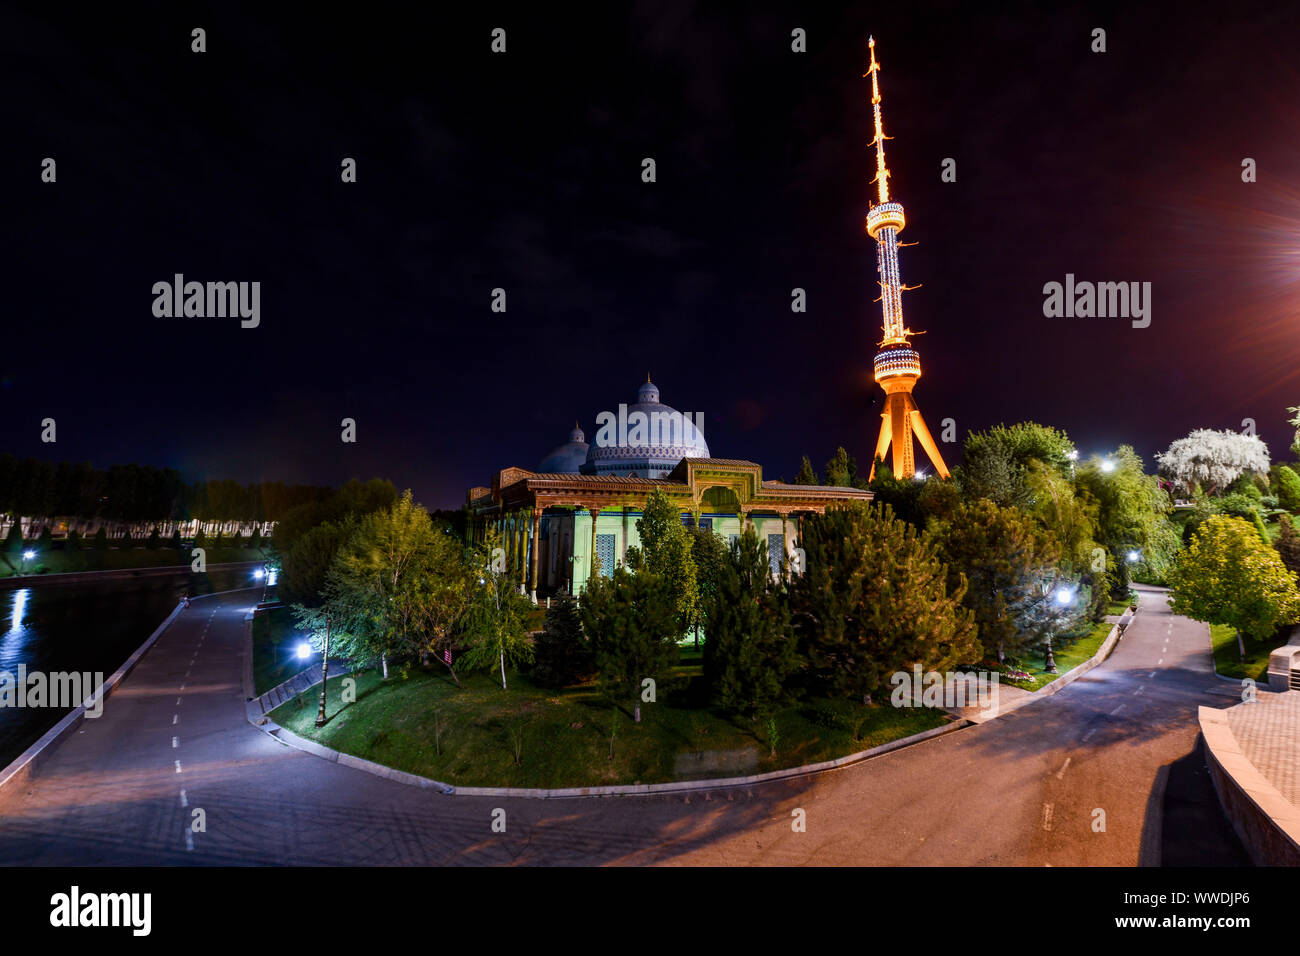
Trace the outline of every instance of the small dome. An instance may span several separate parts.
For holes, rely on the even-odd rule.
[[[639,404],[649,404],[658,403],[660,399],[660,393],[658,387],[651,382],[647,376],[647,382],[640,387],[637,394],[637,400]]]
[[[543,473],[566,474],[577,474],[586,461],[589,449],[583,430],[575,422],[575,426],[569,433],[569,440],[551,450],[538,466],[538,472]]]

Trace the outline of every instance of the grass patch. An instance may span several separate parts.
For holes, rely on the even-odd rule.
[[[36,557],[26,562],[26,574],[51,574],[177,566],[188,571],[191,559],[189,547],[179,551],[169,546],[152,549],[140,547],[123,550],[114,547],[100,552],[88,546],[76,552],[64,551],[60,542],[55,548],[38,552]],[[243,548],[207,548],[205,558],[208,564],[244,562],[266,560],[267,554],[263,549]],[[0,557],[0,578],[21,575],[23,563],[19,554],[2,553]]]
[[[303,707],[291,700],[276,710],[271,718],[294,732],[333,748],[395,768],[463,786],[568,787],[662,782],[760,773],[840,757],[947,723],[944,711],[881,706],[861,708],[842,701],[810,701],[776,715],[779,742],[775,756],[771,755],[765,728],[690,703],[700,695],[698,664],[679,668],[687,686],[642,706],[642,723],[634,724],[629,703],[614,709],[591,684],[557,691],[536,687],[521,675],[511,675],[507,691],[487,673],[469,675],[458,689],[446,674],[412,668],[406,678],[395,675],[385,683],[373,669],[357,676],[357,702],[345,706],[340,699],[341,677],[329,680],[326,727],[315,729],[317,689]]]
[[[1019,668],[1032,676],[1030,681],[1005,681],[1030,692],[1040,689],[1094,656],[1115,625],[1104,621],[1094,625],[1087,633],[1070,643],[1064,645],[1059,637],[1053,643],[1053,654],[1057,668],[1057,673],[1048,673],[1045,669],[1046,665],[1044,652],[1038,652],[1020,661]]]
[[[1244,638],[1246,657],[1242,659],[1235,629],[1227,625],[1213,624],[1209,626],[1216,672],[1223,676],[1238,679],[1250,678],[1258,683],[1266,683],[1268,659],[1271,651],[1287,643],[1287,637],[1271,638],[1265,641],[1255,641],[1248,637]]]
[[[295,628],[290,608],[284,607],[271,610],[254,618],[252,638],[253,642],[253,670],[255,693],[259,695],[289,679],[312,664],[316,657],[303,661],[296,657],[296,647],[301,633]]]

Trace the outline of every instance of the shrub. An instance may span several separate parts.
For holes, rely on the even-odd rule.
[[[1300,477],[1288,466],[1282,465],[1275,468],[1274,482],[1275,490],[1278,496],[1281,507],[1293,513],[1300,510]]]
[[[171,538],[171,546],[178,551],[182,549],[182,541],[179,527],[173,531]]]
[[[153,550],[157,550],[161,545],[161,538],[157,527],[155,526],[151,531],[148,537],[147,544],[148,549]]]
[[[108,535],[105,527],[101,525],[97,530],[94,539],[93,546],[96,551],[106,551],[109,547]]]
[[[81,536],[75,529],[71,529],[68,533],[64,546],[65,551],[72,553],[80,552],[82,545],[81,540]]]

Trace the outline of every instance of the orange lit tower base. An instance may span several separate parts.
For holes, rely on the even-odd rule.
[[[874,360],[874,379],[886,393],[882,422],[871,471],[874,478],[875,464],[892,445],[892,470],[895,478],[912,478],[916,472],[912,438],[916,436],[941,477],[948,478],[949,473],[911,394],[914,384],[921,375],[919,355],[908,340],[915,333],[904,326],[901,292],[909,288],[900,282],[898,262],[898,236],[906,224],[903,206],[890,199],[888,184],[889,172],[885,163],[883,143],[887,138],[883,131],[878,80],[879,65],[874,57],[874,37],[869,42],[871,62],[867,75],[871,76],[876,156],[876,201],[869,210],[866,223],[867,233],[876,241],[884,336]]]

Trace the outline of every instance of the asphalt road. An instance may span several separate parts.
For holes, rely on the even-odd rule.
[[[1153,591],[1110,659],[1063,691],[1002,717],[828,774],[731,791],[655,797],[530,800],[448,796],[391,782],[291,749],[246,723],[242,688],[243,616],[259,591],[249,591],[198,601],[178,618],[107,702],[102,718],[82,722],[29,781],[0,790],[0,862],[10,865],[453,864],[1104,865],[1245,863],[1246,858],[1217,806],[1196,747],[1196,705],[1231,706],[1237,690],[1213,675],[1205,626],[1171,614],[1162,595]],[[494,809],[505,810],[505,833],[493,831]],[[206,830],[192,833],[194,810],[203,811]],[[800,809],[807,824],[803,833],[792,826]]]

